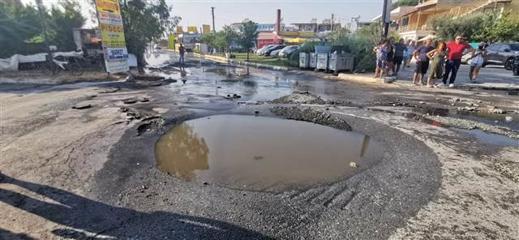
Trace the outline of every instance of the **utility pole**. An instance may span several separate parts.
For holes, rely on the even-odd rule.
[[[331,14],[331,29],[330,27],[331,31],[332,33],[334,29],[334,14]]]
[[[215,7],[211,7],[212,15],[212,22],[213,32],[216,32],[215,27],[215,20],[214,11]]]
[[[390,4],[389,0],[384,0],[382,17],[383,27],[383,36],[382,36],[384,39],[387,38],[388,34],[390,21],[391,21]]]

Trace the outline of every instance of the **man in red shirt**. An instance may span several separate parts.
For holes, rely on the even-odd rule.
[[[450,41],[447,45],[448,54],[447,59],[445,66],[445,72],[443,77],[443,81],[444,85],[447,85],[447,81],[450,73],[449,87],[454,87],[454,83],[459,68],[461,64],[461,60],[464,52],[467,49],[472,49],[472,47],[464,42],[463,36],[456,36],[455,41]]]

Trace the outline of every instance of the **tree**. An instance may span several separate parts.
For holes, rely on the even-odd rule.
[[[441,38],[446,40],[451,39],[458,35],[462,35],[471,40],[484,28],[483,26],[486,21],[484,16],[480,14],[475,14],[469,16],[457,18],[455,19],[451,17],[442,16],[434,19],[432,22],[433,29],[435,30],[437,35]]]
[[[55,6],[51,9],[50,13],[52,17],[48,20],[49,42],[50,42],[57,46],[62,50],[76,50],[76,45],[75,45],[72,32],[74,28],[82,27],[86,19],[82,16],[80,8],[77,2],[66,0],[61,2],[59,6]]]
[[[509,12],[504,14],[496,21],[492,22],[491,26],[489,26],[485,29],[486,35],[486,39],[492,41],[519,41],[519,17],[513,15]]]
[[[255,46],[255,42],[257,38],[258,33],[257,30],[257,24],[249,20],[244,22],[240,25],[240,33],[239,40],[240,44],[247,52],[247,61],[249,61],[249,55],[251,48]]]
[[[519,19],[510,13],[499,14],[498,12],[492,12],[490,13],[480,13],[458,18],[446,17],[444,16],[433,20],[432,23],[433,27],[436,31],[438,36],[444,39],[452,39],[457,35],[462,35],[473,41],[489,41],[493,42],[498,41],[519,41]]]
[[[44,8],[41,17],[35,6],[22,4],[19,0],[12,0],[9,2],[0,1],[0,47],[0,57],[9,57],[14,54],[31,54],[39,52],[45,52],[44,37],[42,25],[43,20],[47,26],[47,40],[50,45],[56,45],[60,51],[75,50],[75,47],[72,30],[83,26],[85,20],[81,14],[77,1],[68,0],[60,2],[49,11]]]
[[[128,51],[136,55],[139,72],[143,72],[143,69],[146,64],[144,57],[144,53],[147,45],[154,40],[158,40],[171,25],[170,9],[164,0],[146,1],[148,0],[121,0],[121,11],[123,20],[126,43]]]
[[[206,33],[201,36],[201,42],[206,44],[211,48],[216,49],[219,47],[215,44],[216,34],[217,33],[211,32],[207,33]]]
[[[231,46],[234,41],[235,43],[237,39],[238,40],[239,35],[238,34],[234,29],[229,26],[224,26],[222,31],[221,32],[221,37],[220,41],[224,44],[224,50],[225,48],[228,53],[231,53]]]

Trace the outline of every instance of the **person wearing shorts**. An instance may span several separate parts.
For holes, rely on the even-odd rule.
[[[486,54],[486,45],[483,43],[478,46],[478,49],[474,51],[472,56],[470,60],[470,68],[469,77],[471,81],[476,81],[478,76],[479,76],[480,70],[483,66],[485,61],[484,57]]]
[[[427,39],[424,45],[421,46],[417,48],[413,54],[413,55],[416,60],[416,67],[415,72],[413,76],[413,83],[418,86],[419,85],[424,85],[422,81],[423,81],[425,74],[426,74],[429,67],[429,58],[426,54],[435,49],[432,46],[432,41],[431,39]]]
[[[383,77],[387,74],[388,62],[387,64],[388,59],[389,45],[388,40],[383,40],[379,45],[374,48],[374,52],[376,53],[376,63],[375,78]]]

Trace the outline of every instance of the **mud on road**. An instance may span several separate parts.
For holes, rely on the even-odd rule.
[[[185,75],[170,69],[161,73],[176,81],[150,80],[98,82],[86,82],[45,86],[12,84],[0,86],[2,137],[0,141],[1,154],[0,167],[0,237],[7,239],[86,239],[90,238],[143,239],[467,239],[519,239],[519,147],[513,143],[517,139],[518,99],[503,92],[405,88],[398,85],[374,85],[327,79],[316,73],[284,72],[249,69],[251,76],[245,75],[246,69],[209,64],[192,63]],[[351,177],[304,187],[274,191],[268,188],[258,191],[230,188],[211,181],[186,181],[159,170],[155,165],[155,142],[171,128],[188,120],[223,114],[233,114],[298,120],[366,134],[384,147],[384,157],[378,164],[360,171]],[[485,141],[490,136],[504,137],[509,141]],[[484,132],[478,135],[470,134],[476,129]]]

